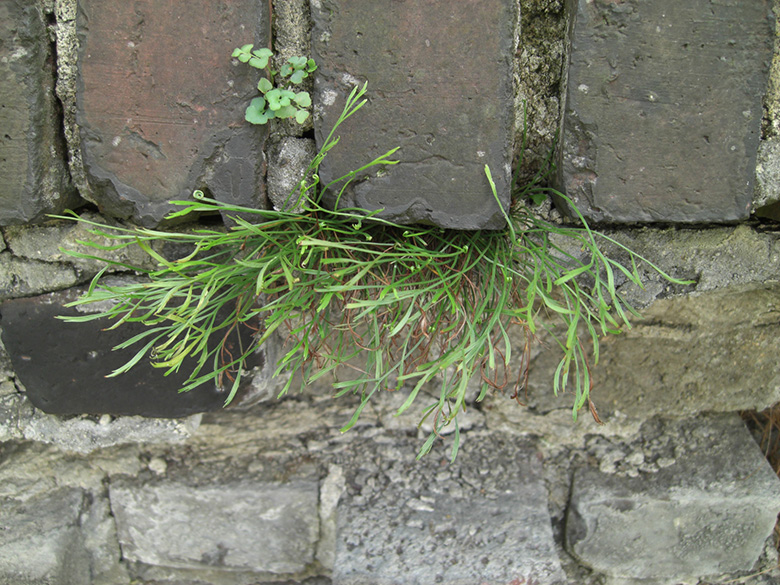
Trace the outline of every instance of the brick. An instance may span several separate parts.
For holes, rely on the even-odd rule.
[[[339,501],[336,552],[333,574],[333,585],[425,585],[436,583],[455,585],[531,583],[542,585],[558,585],[567,582],[556,551],[548,510],[547,491],[541,473],[540,457],[530,444],[498,437],[469,437],[455,462],[450,464],[437,448],[420,461],[412,459],[415,447],[397,436],[376,458],[366,459],[364,453],[371,453],[372,445],[355,446],[355,452],[363,454],[356,477],[354,470],[347,478],[348,492]],[[371,461],[382,461],[380,471]]]
[[[766,89],[773,42],[773,20],[770,1],[648,0],[570,0],[570,51],[561,144],[560,186],[588,220],[602,222],[729,222],[749,217],[755,166],[762,114],[762,97]]]
[[[147,226],[158,224],[173,207],[169,200],[189,198],[194,188],[208,189],[215,198],[254,207],[266,206],[263,180],[265,127],[253,127],[243,120],[243,110],[256,93],[257,73],[246,66],[232,67],[230,54],[236,45],[252,42],[259,46],[267,44],[268,12],[266,0],[240,0],[223,4],[202,0],[184,5],[143,0],[131,3],[106,0],[80,0],[77,28],[80,40],[76,121],[80,129],[81,152],[87,176],[85,194],[110,215],[131,219]]]
[[[421,2],[387,2],[383,0],[322,0],[311,3],[314,23],[312,47],[319,65],[315,86],[315,101],[318,105],[314,131],[320,145],[342,110],[346,94],[356,85],[368,80],[368,104],[337,131],[342,140],[324,161],[319,173],[326,182],[354,170],[392,148],[401,147],[396,156],[401,164],[385,168],[383,173],[361,174],[342,196],[338,206],[383,211],[381,216],[401,224],[422,223],[460,229],[501,228],[505,222],[485,177],[484,165],[490,166],[502,205],[508,205],[514,112],[513,68],[517,3],[511,0],[472,0]],[[336,190],[326,195],[326,203],[335,205]]]
[[[136,346],[115,352],[112,348],[144,330],[144,326],[137,323],[127,323],[117,329],[107,330],[108,322],[96,321],[68,323],[56,318],[62,315],[78,315],[84,312],[65,305],[79,297],[86,289],[80,287],[36,297],[7,300],[0,308],[2,316],[2,339],[11,359],[17,377],[25,387],[27,398],[38,408],[50,414],[84,414],[140,415],[151,417],[176,418],[196,413],[221,409],[227,395],[208,382],[186,393],[179,393],[194,363],[184,363],[180,371],[164,377],[164,369],[154,368],[145,357],[127,374],[107,379],[107,375],[128,361],[141,346]],[[243,330],[241,343],[250,343],[252,331]],[[258,362],[250,365],[262,365],[262,356],[258,354]],[[251,381],[247,379],[243,393]]]
[[[79,526],[85,495],[80,489],[61,488],[57,490],[22,501],[6,498],[0,499],[0,584],[41,584],[64,585],[72,583],[90,583],[90,559]]]
[[[704,576],[750,570],[761,555],[766,541],[772,533],[780,506],[780,483],[737,414],[702,416],[685,421],[660,423],[656,438],[643,428],[642,459],[649,465],[662,460],[659,455],[665,452],[670,463],[655,471],[640,472],[636,477],[605,473],[593,467],[585,467],[575,473],[566,528],[567,545],[575,557],[594,569],[610,576],[634,579],[652,579],[667,582],[695,580]]]
[[[0,38],[4,39],[0,47],[0,113],[0,174],[3,184],[0,194],[0,225],[18,224],[46,220],[46,213],[57,213],[70,206],[75,205],[78,199],[70,183],[65,161],[65,151],[60,129],[62,125],[54,92],[54,58],[48,43],[44,20],[37,3],[20,0],[9,0],[0,3]]]
[[[110,490],[111,506],[115,516],[123,558],[151,565],[185,569],[211,568],[226,571],[250,571],[259,573],[290,574],[304,571],[313,560],[318,534],[318,486],[316,481],[297,480],[281,485],[247,480],[211,482],[207,485],[191,485],[181,481],[158,482],[153,484],[132,480],[112,482]]]
[[[591,396],[602,417],[608,422],[610,414],[618,413],[642,419],[654,416],[693,416],[702,412],[725,412],[768,408],[780,401],[780,372],[777,366],[777,357],[780,352],[780,320],[770,307],[777,307],[780,285],[737,286],[730,289],[657,300],[642,312],[644,318],[618,336],[605,339],[600,349],[599,362],[593,369],[594,387]],[[530,387],[530,406],[542,411],[571,406],[574,397],[554,395],[549,386],[561,356],[556,351],[544,351],[533,361]],[[722,233],[709,234],[715,245],[688,249],[684,255],[689,258],[695,255],[707,261],[721,254],[728,270],[738,265],[745,273],[752,267],[750,262],[735,263],[734,259],[741,256],[746,239],[742,237],[724,238]],[[756,259],[763,263],[767,256],[760,254]],[[708,278],[718,274],[714,269],[708,273]],[[668,241],[658,238],[658,246]]]

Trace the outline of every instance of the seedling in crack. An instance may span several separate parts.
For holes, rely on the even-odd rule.
[[[312,104],[310,94],[306,91],[295,91],[294,86],[301,84],[318,67],[313,59],[300,56],[290,57],[281,67],[279,71],[272,70],[269,65],[273,53],[269,48],[254,49],[251,43],[233,50],[232,57],[257,69],[266,70],[267,76],[260,79],[257,86],[262,95],[252,99],[245,112],[245,119],[252,124],[265,124],[272,119],[295,119],[297,123],[302,124],[307,120],[310,114],[308,110]]]

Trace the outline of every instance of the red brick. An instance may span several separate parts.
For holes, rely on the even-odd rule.
[[[251,42],[263,46],[267,41],[267,6],[265,0],[202,0],[180,3],[141,0],[120,3],[112,0],[81,0],[77,27],[80,39],[78,105],[77,120],[80,127],[82,152],[91,192],[87,195],[107,212],[154,226],[171,209],[170,200],[189,197],[194,188],[208,188],[216,198],[226,198],[248,205],[266,205],[262,178],[265,163],[262,148],[266,129],[249,126],[243,119],[243,109],[254,94],[257,73],[246,67],[232,68],[230,55],[235,46]]]

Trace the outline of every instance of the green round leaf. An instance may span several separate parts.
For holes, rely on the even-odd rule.
[[[287,60],[294,69],[301,69],[305,67],[307,63],[307,59],[304,57],[292,57]]]
[[[269,116],[266,110],[266,100],[261,97],[257,97],[251,100],[250,105],[246,108],[245,115],[245,119],[252,124],[265,124],[271,116]]]
[[[294,117],[297,113],[298,109],[291,105],[286,106],[282,107],[275,111],[275,116],[282,119]]]
[[[289,76],[292,72],[293,70],[292,66],[288,63],[284,63],[281,68],[279,73],[284,77],[285,77]]]
[[[271,50],[266,47],[260,49],[252,51],[252,53],[256,56],[260,58],[266,58],[266,59],[270,58],[273,54]]]
[[[305,120],[309,117],[309,112],[305,110],[300,109],[296,112],[295,117],[297,123],[302,124],[306,121]]]
[[[246,53],[240,53],[237,57],[239,61],[243,63],[247,63],[250,59],[250,54]]]
[[[268,57],[264,57],[260,58],[254,56],[249,59],[249,65],[255,68],[259,69],[263,69],[267,67],[268,63]]]
[[[248,53],[253,48],[253,44],[246,44],[241,47],[240,46],[240,51],[246,53]]]
[[[308,72],[312,72],[316,70],[317,68],[316,62],[312,59],[307,60],[307,65],[306,69]]]
[[[295,84],[299,84],[307,77],[307,73],[303,70],[296,70],[292,75],[290,78],[291,82]]]
[[[310,106],[312,102],[311,103],[311,98],[308,92],[300,92],[294,96],[294,100],[297,105],[301,107],[306,108]]]
[[[266,78],[261,78],[258,84],[258,90],[265,94],[270,91],[273,87],[272,83]]]
[[[268,108],[272,110],[278,110],[282,105],[280,102],[281,92],[278,88],[274,88],[266,93],[265,96],[268,102]]]

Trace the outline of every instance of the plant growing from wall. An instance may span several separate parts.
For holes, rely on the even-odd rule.
[[[256,86],[263,95],[252,99],[245,112],[245,119],[252,124],[265,124],[272,119],[285,119],[294,118],[299,124],[303,124],[309,116],[308,109],[311,105],[311,97],[307,91],[295,91],[293,86],[300,85],[317,67],[315,61],[302,56],[290,57],[281,67],[279,71],[272,70],[269,65],[273,52],[267,48],[254,49],[252,44],[247,44],[233,50],[232,56],[254,68],[267,71],[267,77],[262,77]]]
[[[637,264],[642,261],[671,281],[680,283],[619,243],[584,226],[580,228],[553,225],[536,217],[518,201],[541,192],[538,180],[523,188],[506,214],[506,231],[456,231],[427,226],[400,226],[360,209],[327,210],[319,202],[325,189],[345,189],[359,171],[393,164],[392,150],[347,175],[322,185],[316,172],[323,159],[337,143],[336,129],[365,104],[366,86],[352,90],[341,115],[290,200],[299,204],[279,211],[254,209],[221,203],[196,192],[194,201],[179,201],[173,218],[220,212],[232,216],[236,225],[227,229],[199,228],[184,232],[112,227],[91,223],[94,234],[114,241],[110,247],[88,242],[97,254],[73,256],[102,259],[99,251],[138,245],[160,264],[156,271],[124,266],[147,277],[147,281],[116,286],[102,282],[99,273],[76,305],[109,301],[103,311],[65,319],[72,321],[106,319],[112,328],[127,322],[143,322],[149,328],[118,347],[139,347],[133,358],[111,375],[123,374],[145,357],[168,374],[187,367],[189,376],[183,391],[211,382],[226,389],[226,405],[236,396],[246,359],[276,332],[286,338],[283,354],[275,366],[275,374],[299,372],[303,386],[329,375],[335,375],[334,395],[357,394],[361,402],[343,431],[353,426],[373,395],[382,389],[408,393],[399,413],[405,411],[432,383],[439,388],[424,410],[423,420],[431,419],[434,427],[419,454],[427,453],[445,426],[454,425],[452,458],[459,448],[458,414],[466,408],[467,387],[472,378],[480,381],[480,401],[491,391],[509,389],[515,398],[527,382],[530,350],[541,328],[546,329],[563,354],[552,383],[555,393],[570,392],[574,395],[573,415],[590,402],[590,363],[598,362],[600,336],[619,332],[637,312],[618,294],[619,277],[641,285]],[[252,345],[231,354],[224,341],[230,332],[244,326],[256,331]],[[166,258],[156,251],[158,243],[188,244],[190,252],[179,258]],[[631,261],[627,267],[603,254],[599,241],[621,248]],[[519,330],[524,341],[515,346],[509,332]],[[516,353],[521,355],[517,372],[510,371]],[[485,176],[498,200],[489,167]],[[281,394],[289,392],[294,378],[290,376]]]

